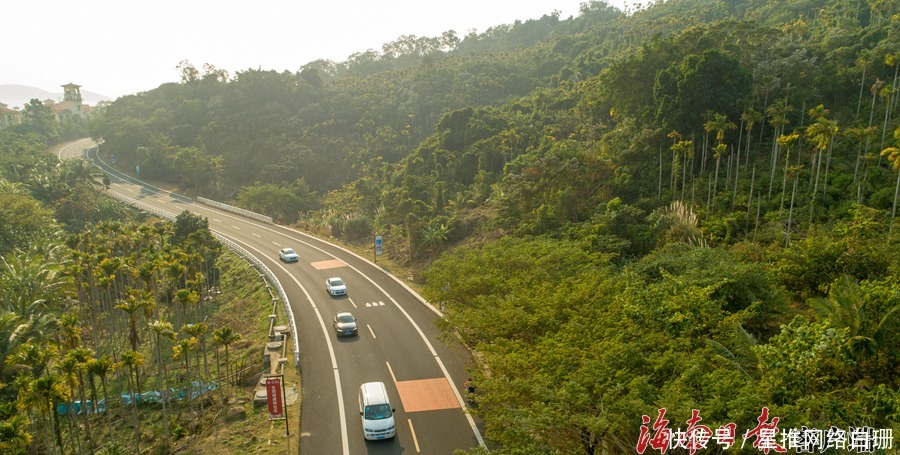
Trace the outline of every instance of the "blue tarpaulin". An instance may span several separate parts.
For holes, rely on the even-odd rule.
[[[217,389],[217,384],[213,383],[202,383],[194,380],[187,390],[170,388],[166,397],[167,401],[177,400],[178,401],[188,398],[193,399],[213,391]],[[56,408],[59,415],[65,415],[69,413],[70,406],[74,413],[79,415],[84,412],[97,413],[106,412],[106,406],[105,400],[99,400],[94,407],[92,400],[87,400],[83,406],[81,401],[76,401],[57,404]],[[154,403],[161,403],[163,399],[162,393],[158,391],[149,391],[141,394],[123,393],[120,396],[121,405],[131,405],[133,399],[137,404]]]

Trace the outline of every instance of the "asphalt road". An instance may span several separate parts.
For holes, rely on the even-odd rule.
[[[241,245],[272,270],[284,288],[295,316],[299,336],[302,394],[299,454],[451,454],[453,450],[471,448],[482,443],[480,425],[464,411],[465,401],[462,396],[467,367],[473,366],[470,353],[457,342],[440,337],[434,322],[441,316],[412,290],[367,259],[322,240],[286,227],[259,222],[197,203],[185,197],[150,187],[117,172],[98,159],[97,163],[111,176],[111,191],[136,199],[144,204],[177,214],[184,210],[206,217],[211,230]],[[397,436],[390,441],[364,441],[357,396],[359,385],[372,381],[385,382],[394,409]],[[331,327],[332,314],[349,310],[359,321],[359,337],[337,339]],[[60,158],[81,157],[94,143],[87,138],[61,147],[57,153]],[[332,297],[325,291],[325,278],[340,276],[348,285],[348,296]],[[300,262],[288,264],[279,261],[277,251],[283,247],[293,247],[300,256]]]

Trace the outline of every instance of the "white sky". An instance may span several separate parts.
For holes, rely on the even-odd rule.
[[[492,26],[539,18],[558,9],[562,19],[578,15],[580,0],[182,0],[4,0],[0,6],[0,25],[5,42],[0,48],[0,84],[20,84],[60,93],[60,85],[70,82],[81,85],[82,89],[114,98],[155,88],[164,83],[178,81],[181,75],[175,67],[186,58],[200,71],[206,62],[232,73],[249,69],[296,71],[305,64],[318,59],[343,61],[353,53],[374,49],[380,52],[383,43],[395,41],[400,35],[439,36],[445,31],[454,29],[461,38],[473,29],[480,33]],[[610,4],[622,9],[625,0],[609,0]]]

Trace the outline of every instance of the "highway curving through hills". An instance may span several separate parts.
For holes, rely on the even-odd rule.
[[[146,185],[111,168],[96,155],[88,157],[111,177],[110,191],[132,198],[147,206],[177,214],[185,210],[206,217],[212,231],[236,243],[254,255],[273,272],[285,290],[295,317],[300,349],[301,389],[300,454],[446,454],[483,444],[479,425],[466,411],[462,385],[466,378],[466,367],[471,366],[471,354],[460,344],[440,336],[434,323],[441,315],[407,286],[370,261],[333,244],[290,228],[257,221],[195,202],[188,198]],[[384,441],[364,441],[357,396],[360,384],[373,381],[385,382],[395,413],[396,438]],[[332,314],[349,310],[358,320],[359,336],[336,339],[331,324]],[[58,153],[59,158],[83,157],[95,144],[89,138],[65,145]],[[348,284],[348,296],[332,297],[325,291],[325,279],[337,275]],[[278,249],[293,247],[301,257],[298,263],[285,263],[278,259]]]

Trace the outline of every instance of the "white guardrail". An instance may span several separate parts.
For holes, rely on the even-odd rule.
[[[259,214],[242,208],[231,206],[227,204],[197,196],[196,200],[201,203],[223,210],[238,214],[243,216],[270,224],[274,224],[274,221],[272,217]]]
[[[283,310],[290,324],[293,341],[293,347],[295,366],[298,370],[300,365],[299,344],[299,337],[293,312],[287,296],[279,281],[271,270],[256,257],[236,243],[217,233],[213,232],[217,239],[230,249],[252,265],[259,273],[265,277],[277,291],[278,296],[282,303]],[[149,205],[129,197],[107,190],[108,195],[122,202],[135,207],[141,210],[161,217],[174,222],[176,218],[175,214]],[[232,207],[234,213],[246,212],[255,215],[249,217],[271,223],[273,218],[257,214],[241,209]],[[219,208],[228,205],[206,199],[208,205]]]

